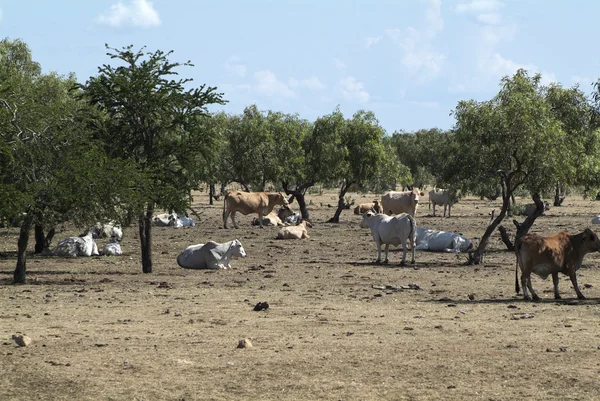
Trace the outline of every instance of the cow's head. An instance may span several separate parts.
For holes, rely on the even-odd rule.
[[[232,251],[232,256],[241,257],[243,258],[247,256],[245,250],[242,245],[241,241],[239,239],[235,239],[232,243],[231,245]]]
[[[600,251],[600,240],[596,234],[591,229],[587,228],[581,233],[582,236],[581,241],[585,251],[590,252]]]
[[[414,191],[411,191],[410,198],[411,198],[413,203],[416,204],[420,203],[419,202],[419,193]],[[424,195],[423,193],[422,195]]]
[[[369,226],[367,222],[371,217],[375,215],[376,214],[372,211],[368,211],[362,215],[363,217],[361,222],[360,225],[361,228],[369,228]]]

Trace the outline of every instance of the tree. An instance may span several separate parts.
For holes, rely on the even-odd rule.
[[[328,167],[336,166],[331,170],[336,173],[335,177],[340,184],[340,190],[338,196],[338,206],[334,215],[328,222],[339,223],[339,218],[346,205],[345,198],[346,192],[354,185],[359,186],[365,186],[373,177],[377,177],[381,169],[389,168],[381,163],[384,161],[384,153],[382,141],[385,131],[379,125],[377,120],[372,112],[362,110],[355,113],[352,119],[346,121],[341,132],[341,157]]]
[[[454,112],[456,120],[454,131],[455,150],[447,163],[446,176],[457,188],[477,193],[483,187],[495,183],[500,184],[502,191],[502,207],[500,212],[487,228],[477,248],[471,257],[471,262],[477,264],[482,263],[485,249],[491,235],[506,216],[511,197],[518,188],[523,187],[534,193],[541,193],[551,188],[557,181],[568,182],[573,171],[565,133],[551,111],[551,106],[544,95],[544,87],[540,84],[541,76],[537,74],[531,77],[525,70],[519,70],[511,77],[504,77],[501,81],[502,86],[498,94],[489,101],[477,102],[473,100],[459,102]],[[544,212],[537,205],[536,216]],[[524,235],[524,229],[516,235]]]
[[[130,201],[125,207],[137,216],[141,247],[142,269],[144,273],[152,273],[151,233],[152,217],[156,208],[181,211],[188,206],[192,189],[198,186],[202,171],[197,164],[205,158],[196,156],[210,153],[213,137],[202,129],[201,119],[207,115],[207,104],[224,104],[221,94],[216,92],[216,88],[203,85],[198,88],[186,89],[192,79],[176,79],[176,69],[183,66],[192,66],[191,62],[180,63],[168,61],[172,52],[157,51],[153,52],[134,51],[132,46],[116,49],[107,46],[109,58],[119,61],[119,66],[104,65],[98,68],[98,76],[92,77],[81,87],[88,102],[100,111],[95,123],[97,136],[110,146],[110,156],[134,162],[141,179],[135,189],[139,194],[139,199]]]
[[[0,215],[18,222],[20,226],[17,248],[17,263],[14,274],[14,282],[25,283],[26,273],[26,252],[32,226],[43,233],[43,227],[51,227],[67,219],[81,226],[106,215],[110,204],[107,189],[112,188],[118,176],[94,176],[93,169],[106,167],[107,160],[100,146],[91,139],[78,117],[82,105],[71,92],[76,83],[74,76],[63,77],[54,73],[42,74],[38,63],[33,62],[27,45],[19,40],[13,41],[5,39],[0,44],[0,133],[2,137],[0,179],[4,191],[13,192],[9,204],[0,202]]]

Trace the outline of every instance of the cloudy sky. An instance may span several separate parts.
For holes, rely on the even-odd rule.
[[[568,87],[578,83],[587,94],[592,91],[591,83],[600,78],[600,54],[596,49],[600,3],[592,0],[260,0],[57,0],[53,1],[21,0],[0,1],[0,36],[13,39],[20,38],[30,46],[35,60],[40,62],[45,72],[75,73],[81,83],[96,74],[98,66],[113,62],[106,55],[105,44],[118,48],[129,45],[150,50],[173,50],[172,61],[193,61],[194,67],[179,69],[181,76],[193,78],[195,84],[217,86],[229,102],[224,108],[229,113],[241,113],[245,106],[256,103],[261,110],[276,110],[299,115],[310,120],[331,112],[338,105],[347,118],[360,109],[372,110],[388,133],[398,130],[412,131],[423,128],[451,128],[454,123],[451,113],[460,99],[486,100],[497,94],[500,78],[522,67],[542,74],[544,82],[558,82]]]

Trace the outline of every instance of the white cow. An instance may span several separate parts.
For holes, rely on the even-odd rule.
[[[416,237],[415,241],[417,250],[427,250],[435,252],[448,252],[457,253],[466,251],[472,247],[472,242],[467,238],[459,234],[451,232],[433,230],[422,227],[417,227],[416,232]]]
[[[376,214],[372,212],[363,213],[363,218],[360,224],[360,228],[370,228],[378,250],[377,264],[381,262],[381,244],[385,244],[385,259],[384,263],[388,263],[388,253],[390,245],[398,246],[402,245],[403,249],[402,266],[406,261],[406,243],[409,239],[412,253],[412,258],[411,263],[415,264],[415,244],[416,222],[412,216],[404,213],[396,216],[390,216],[383,214]]]
[[[531,203],[525,205],[521,214],[528,217],[533,215],[537,207],[535,203]],[[549,211],[550,210],[550,206],[549,202],[545,201],[544,202],[544,211],[542,214],[544,217],[545,213],[545,211]]]
[[[433,206],[433,216],[436,216],[435,211],[436,205],[444,206],[444,211],[443,216],[446,217],[446,211],[448,208],[448,217],[450,217],[451,212],[451,208],[457,201],[455,197],[447,190],[443,189],[434,189],[428,192],[430,202]]]
[[[384,214],[392,215],[393,214],[407,213],[414,217],[415,216],[419,201],[419,196],[423,196],[423,193],[416,192],[411,190],[411,191],[402,192],[390,191],[384,194],[381,198],[381,206]]]
[[[109,239],[109,243],[106,244],[103,248],[103,255],[108,256],[119,256],[123,254],[120,243],[118,238],[113,236]]]
[[[93,235],[91,231],[87,231],[85,235],[78,237],[70,237],[59,241],[54,249],[50,253],[51,255],[64,257],[91,256],[95,256],[99,255],[98,248],[96,243],[93,238]]]
[[[205,244],[200,244],[189,246],[180,253],[177,258],[177,262],[180,267],[188,269],[225,269],[230,268],[230,259],[234,257],[246,257],[246,253],[240,241],[236,238],[235,240],[220,244],[213,241],[209,241]]]
[[[193,219],[184,215],[179,215],[173,212],[174,213],[164,213],[153,216],[152,220],[154,225],[158,227],[172,227],[176,228],[187,227],[194,227],[195,223]]]
[[[120,240],[122,239],[122,228],[117,223],[110,221],[112,222],[104,223],[97,222],[90,230],[95,238],[99,238],[116,237]]]

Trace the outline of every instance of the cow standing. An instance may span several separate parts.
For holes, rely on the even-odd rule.
[[[360,226],[362,228],[370,228],[372,233],[373,239],[377,245],[378,255],[376,263],[381,263],[381,245],[385,243],[385,259],[384,263],[388,263],[388,253],[390,245],[398,246],[402,245],[403,249],[402,266],[406,261],[406,243],[408,239],[411,247],[412,257],[411,263],[415,264],[415,245],[416,223],[414,218],[408,214],[403,214],[396,216],[388,216],[384,214],[376,214],[372,212],[366,212],[363,216]]]
[[[423,196],[424,194],[412,190],[410,191],[400,192],[394,191],[390,191],[384,194],[381,198],[381,205],[384,214],[392,215],[393,214],[407,213],[414,217],[415,216],[419,201],[419,196]]]
[[[428,192],[430,202],[433,206],[433,214],[434,218],[436,215],[435,211],[436,205],[444,206],[443,216],[446,217],[446,210],[448,210],[448,217],[450,217],[451,211],[451,207],[457,202],[454,196],[448,190],[440,189],[434,189]]]
[[[562,232],[550,237],[544,237],[534,234],[528,234],[519,239],[515,245],[516,260],[515,281],[516,294],[519,293],[518,269],[521,268],[521,282],[525,301],[530,299],[526,289],[529,289],[534,300],[540,300],[532,287],[531,280],[531,272],[545,279],[552,274],[555,299],[560,299],[558,288],[558,272],[569,276],[579,299],[585,299],[577,284],[576,272],[581,266],[584,256],[591,252],[600,251],[600,241],[595,233],[589,228],[578,234],[572,235],[567,232]]]
[[[226,195],[224,200],[223,219],[223,227],[227,229],[227,219],[231,214],[231,219],[235,228],[239,228],[235,220],[235,214],[239,212],[244,215],[252,213],[257,213],[260,227],[263,227],[262,221],[263,217],[270,213],[276,205],[281,205],[288,206],[287,200],[283,194],[278,192],[254,192],[232,191]]]

